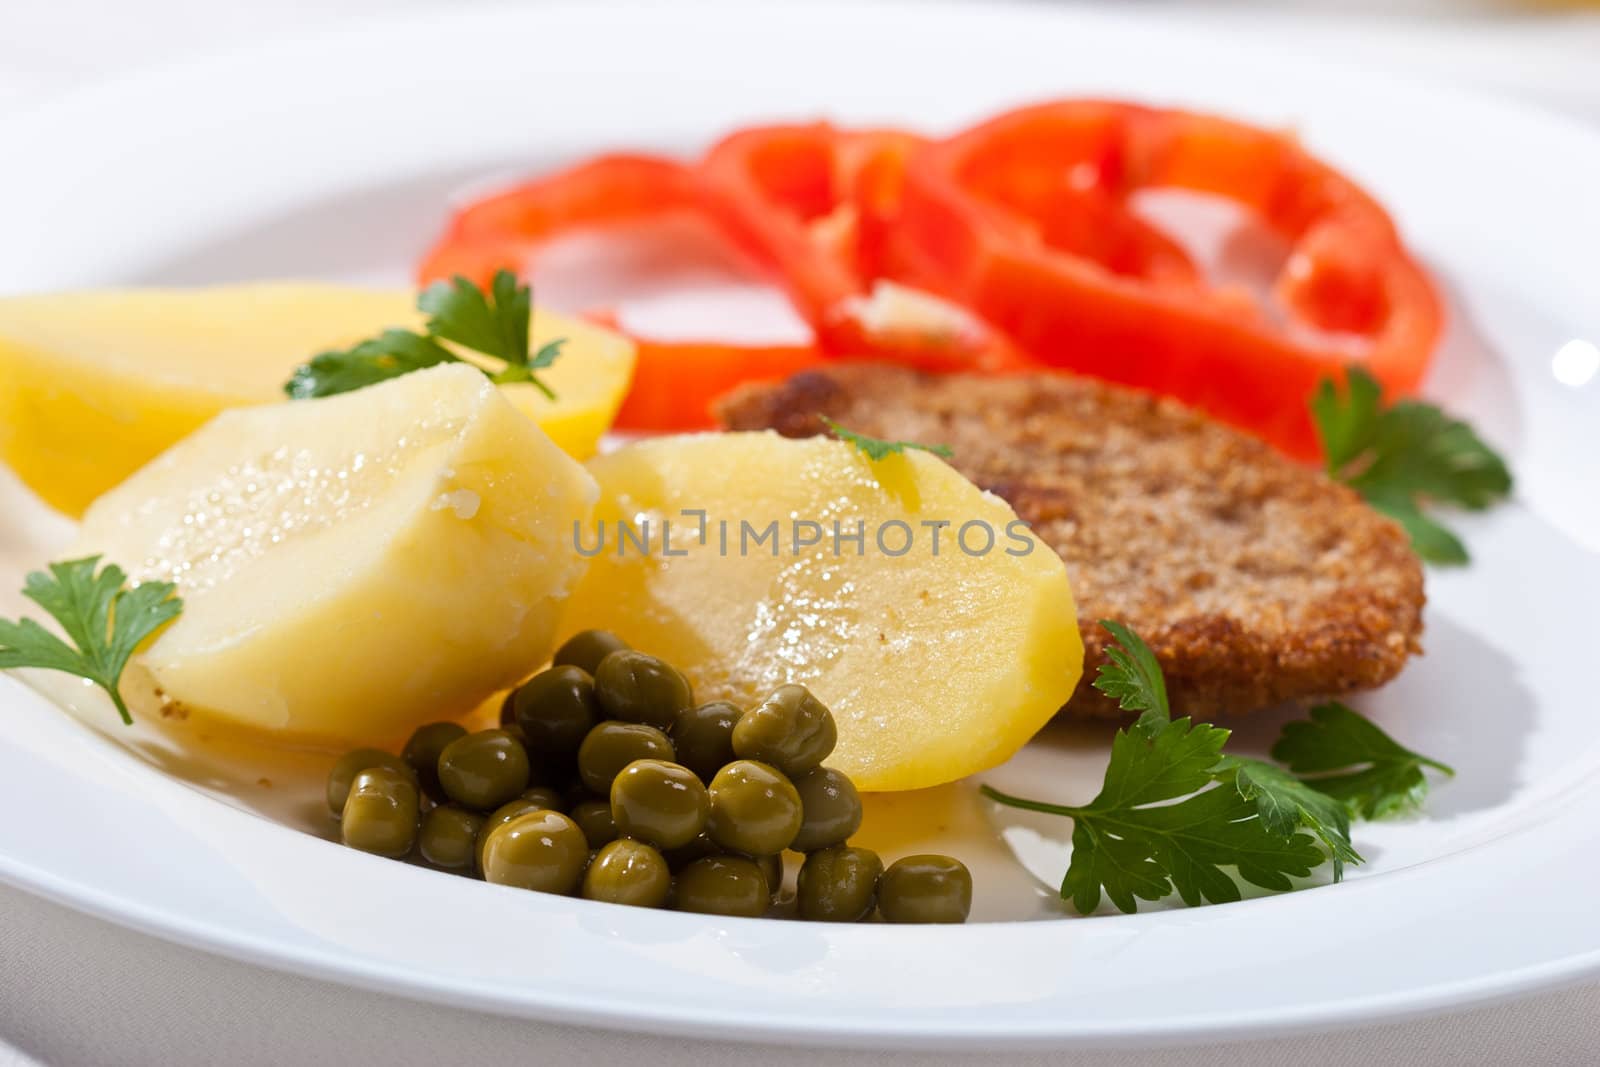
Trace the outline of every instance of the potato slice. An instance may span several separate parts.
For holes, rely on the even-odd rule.
[[[352,344],[392,327],[421,327],[414,292],[299,283],[266,283],[185,290],[161,289],[69,293],[0,299],[0,456],[46,502],[72,516],[80,515],[92,500],[223,409],[283,401],[282,386],[296,366],[320,351]],[[506,395],[572,456],[587,459],[612,421],[632,378],[633,345],[613,332],[541,311],[534,315],[535,344],[566,337],[564,355],[543,375],[558,397],[553,402],[529,384],[505,386]]]
[[[99,500],[84,517],[78,554],[102,553],[138,579],[175,580],[185,603],[183,614],[136,657],[135,665],[177,709],[294,739],[383,743],[423,722],[464,713],[495,690],[511,685],[548,658],[560,610],[585,566],[571,546],[573,524],[587,519],[598,492],[594,480],[475,370],[452,364],[337,397],[232,411],[219,416]]]
[[[583,553],[595,553],[603,522],[605,541],[572,602],[563,633],[601,626],[682,668],[695,684],[697,700],[728,698],[747,706],[784,681],[803,682],[832,708],[839,725],[839,745],[829,762],[867,790],[904,790],[940,784],[996,765],[1019,749],[1069,697],[1082,670],[1082,649],[1067,574],[1057,555],[1031,537],[1005,502],[978,489],[935,456],[916,451],[872,462],[850,445],[829,439],[789,440],[769,432],[660,438],[632,445],[589,463],[602,489],[601,503],[579,540]],[[860,554],[849,539],[859,522],[867,532]],[[929,524],[944,521],[936,554]],[[775,522],[776,540],[750,543]],[[972,526],[964,552],[957,537],[966,522]],[[618,543],[618,520],[633,538]],[[995,545],[979,555],[988,530]],[[637,547],[648,531],[649,554]]]

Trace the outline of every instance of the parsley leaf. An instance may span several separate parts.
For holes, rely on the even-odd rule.
[[[1122,624],[1108,620],[1101,620],[1100,625],[1112,634],[1119,644],[1107,647],[1106,654],[1110,662],[1100,667],[1092,686],[1116,700],[1124,710],[1137,710],[1143,713],[1133,725],[1135,731],[1149,736],[1151,730],[1171,719],[1163,672],[1153,653],[1143,640]]]
[[[1072,855],[1060,892],[1081,915],[1094,911],[1103,895],[1124,912],[1137,911],[1137,900],[1158,901],[1175,891],[1189,906],[1240,900],[1239,886],[1223,868],[1231,867],[1247,882],[1273,890],[1292,889],[1291,877],[1304,877],[1327,858],[1311,836],[1297,832],[1300,819],[1264,818],[1259,788],[1239,786],[1240,764],[1229,764],[1220,753],[1231,731],[1185,718],[1171,721],[1162,671],[1149,647],[1124,625],[1102,621],[1121,646],[1111,648],[1094,684],[1127,709],[1143,712],[1131,728],[1117,731],[1101,791],[1087,806],[1073,807],[1026,800],[983,785],[983,795],[1010,806],[1073,818]],[[1223,765],[1231,781],[1216,786]]]
[[[1256,804],[1232,787],[1208,787],[1229,731],[1185,718],[1158,725],[1147,738],[1128,729],[1117,732],[1102,790],[1086,807],[1071,807],[1026,801],[983,786],[983,794],[1004,804],[1073,818],[1072,856],[1060,892],[1081,915],[1094,911],[1103,894],[1123,912],[1137,911],[1137,900],[1158,901],[1175,891],[1188,906],[1240,900],[1238,883],[1222,868],[1231,866],[1243,880],[1275,891],[1293,888],[1289,877],[1307,877],[1326,857],[1308,834],[1274,832],[1259,816]]]
[[[1362,368],[1350,368],[1342,394],[1331,379],[1323,379],[1309,404],[1325,454],[1328,474],[1359,492],[1374,508],[1398,520],[1407,530],[1420,557],[1435,563],[1465,563],[1469,557],[1463,545],[1448,529],[1424,515],[1423,506],[1433,501],[1481,511],[1509,495],[1513,479],[1503,459],[1465,423],[1448,417],[1437,406],[1406,400],[1385,408],[1380,384]]]
[[[823,415],[822,420],[836,438],[853,445],[873,461],[881,461],[894,454],[902,454],[908,449],[924,451],[947,459],[953,456],[953,450],[947,445],[928,445],[906,441],[887,441],[849,430]]]
[[[1345,864],[1359,864],[1364,861],[1351,844],[1349,812],[1339,800],[1317,790],[1276,765],[1246,757],[1225,756],[1213,770],[1224,780],[1230,779],[1241,797],[1253,802],[1264,828],[1282,838],[1302,827],[1317,836],[1332,859],[1334,882],[1342,881]]]
[[[1378,819],[1416,809],[1429,791],[1424,767],[1454,776],[1453,768],[1402,747],[1368,719],[1341,703],[1332,702],[1311,708],[1309,720],[1287,723],[1272,751],[1273,758],[1284,763],[1311,788],[1337,799],[1356,817]]]
[[[552,340],[530,354],[533,306],[530,287],[519,284],[512,271],[497,272],[487,293],[462,276],[438,282],[419,294],[417,305],[428,317],[425,334],[395,328],[346,350],[323,352],[295,370],[284,391],[294,400],[341,394],[445,362],[465,362],[442,342],[449,342],[504,364],[500,369],[484,371],[496,384],[529,383],[554,401],[554,391],[535,373],[552,365],[560,354],[564,339]]]
[[[30,667],[66,672],[87,679],[107,692],[125,724],[133,721],[117,686],[127,663],[141,642],[181,613],[182,603],[170,582],[149,582],[127,589],[125,572],[112,563],[97,571],[100,556],[49,564],[49,573],[29,573],[23,593],[56,620],[73,644],[69,645],[30,618],[14,622],[0,618],[0,670]]]
[[[412,372],[448,362],[460,362],[459,358],[431,338],[401,329],[391,329],[383,332],[379,337],[362,342],[349,349],[323,352],[295,370],[284,390],[291,399],[308,399],[345,393]]]

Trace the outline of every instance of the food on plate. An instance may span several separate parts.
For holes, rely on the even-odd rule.
[[[223,410],[283,401],[282,385],[297,365],[324,349],[358,342],[388,328],[408,328],[422,324],[413,292],[303,283],[264,283],[193,289],[125,290],[0,298],[0,458],[47,503],[72,516],[80,515],[93,500]],[[507,384],[506,396],[578,459],[591,455],[628,389],[633,359],[630,343],[610,330],[539,311],[532,324],[536,345],[563,339],[562,358],[539,374],[557,397],[552,400],[530,384]]]
[[[420,808],[420,796],[414,776],[407,772],[387,767],[372,767],[355,774],[340,819],[341,840],[347,846],[387,857],[398,858],[410,852],[416,841]]]
[[[428,863],[444,869],[470,869],[476,864],[477,845],[485,819],[481,813],[449,804],[443,804],[432,808],[423,816],[417,839],[418,854]]]
[[[434,867],[480,874],[490,882],[614,903],[751,917],[795,908],[803,919],[859,922],[873,910],[882,864],[874,853],[844,847],[862,823],[862,800],[847,774],[811,762],[828,758],[836,731],[830,710],[800,685],[785,685],[723,725],[722,707],[703,717],[688,690],[657,684],[677,674],[671,664],[641,655],[608,631],[589,630],[562,648],[568,658],[589,661],[602,675],[645,679],[652,706],[679,704],[668,728],[722,737],[722,744],[686,741],[705,760],[723,760],[698,772],[674,761],[672,741],[656,726],[609,716],[639,711],[640,702],[600,703],[600,716],[575,751],[560,731],[520,734],[504,728],[463,733],[444,745],[431,768],[421,758],[446,736],[437,723],[421,726],[405,746],[405,760],[371,748],[354,750],[334,763],[327,786],[331,811],[356,822],[339,830],[347,844],[397,859],[414,850]],[[805,754],[794,782],[778,768],[737,756],[731,739],[746,720],[758,722],[757,736],[773,752]],[[590,675],[568,662],[542,670],[520,687],[541,694],[571,692],[573,674]],[[797,898],[783,897],[785,849],[826,857],[803,865]],[[521,700],[515,692],[505,703],[529,715],[549,702]],[[443,793],[418,792],[418,779],[443,783]],[[470,789],[461,788],[461,763],[475,767]],[[554,709],[564,724],[568,709]],[[553,740],[542,750],[536,738]]]
[[[771,433],[697,435],[641,441],[592,460],[590,468],[603,487],[595,522],[579,538],[591,564],[562,625],[569,633],[596,627],[626,632],[634,646],[669,660],[688,677],[698,698],[747,706],[788,681],[802,684],[832,710],[839,732],[830,763],[865,790],[910,789],[953,780],[1005,760],[1030,738],[1071,693],[1080,671],[1078,630],[1065,568],[1020,525],[1006,503],[981,492],[939,458],[916,450],[872,460],[852,445],[821,439],[795,442]]]
[[[678,762],[696,773],[707,784],[719,769],[736,758],[732,741],[733,729],[743,714],[736,705],[728,701],[713,701],[680,710],[672,726],[672,739]]]
[[[676,669],[656,658],[631,649],[624,649],[607,655],[596,669],[594,676],[594,691],[598,704],[612,719],[643,723],[664,729],[672,725],[680,711],[691,706],[693,702],[689,683]]]
[[[416,729],[402,750],[401,757],[417,776],[419,784],[427,796],[437,799],[445,794],[438,772],[440,756],[449,745],[467,734],[467,730],[458,723],[444,721],[427,724]]]
[[[810,852],[802,865],[797,882],[797,907],[801,917],[810,921],[857,922],[869,914],[877,903],[884,868],[881,859],[871,850],[840,845]]]
[[[640,759],[628,764],[613,780],[609,793],[613,823],[619,834],[667,850],[683,847],[706,830],[713,803],[706,787],[695,773],[682,765],[658,759]],[[758,853],[774,854],[782,849],[759,849]]]
[[[720,855],[701,858],[690,863],[676,875],[674,890],[676,908],[682,911],[734,917],[759,917],[767,911],[770,904],[770,887],[764,870],[755,860],[735,855]]]
[[[584,832],[592,849],[597,849],[618,838],[619,832],[613,816],[609,799],[580,800],[568,813]]]
[[[613,783],[624,768],[636,760],[651,759],[670,761],[675,758],[672,742],[664,732],[647,724],[608,720],[597,725],[586,736],[577,753],[577,770],[583,785],[595,794],[609,795]]]
[[[622,231],[668,214],[689,213],[708,222],[784,294],[813,333],[814,348],[774,352],[709,335],[703,344],[662,345],[640,336],[641,374],[624,412],[623,426],[660,430],[701,427],[713,384],[771,380],[818,358],[870,358],[928,370],[1007,371],[1042,365],[1063,367],[1174,396],[1305,459],[1319,444],[1304,406],[1319,381],[1361,366],[1398,395],[1413,391],[1431,361],[1443,324],[1435,287],[1380,204],[1345,175],[1310,154],[1293,135],[1214,116],[1103,100],[1066,99],[1020,108],[940,139],[889,128],[851,130],[823,123],[746,127],[728,134],[695,163],[638,155],[605,155],[497,192],[460,208],[420,267],[424,282],[461,274],[482,284],[497,271],[531,271],[548,243],[578,230]],[[1288,247],[1268,298],[1206,276],[1181,243],[1142,211],[1140,193],[1167,188],[1227,200]]]
[[[550,810],[538,810],[520,815],[492,830],[484,843],[481,854],[483,875],[487,882],[546,893],[571,894],[579,887],[589,860],[588,843],[581,829],[566,815]]]
[[[915,855],[895,861],[882,873],[878,888],[878,908],[885,920],[892,923],[962,923],[970,912],[972,893],[971,873],[959,861],[941,855]]]
[[[718,413],[730,430],[770,428],[794,438],[826,432],[825,418],[880,437],[950,444],[953,467],[1010,503],[1039,539],[1064,558],[1079,608],[1079,623],[1090,672],[1105,661],[1107,641],[1096,620],[1117,618],[1141,634],[1157,652],[1178,713],[1203,717],[1241,713],[1285,700],[1332,695],[1378,686],[1393,677],[1419,648],[1424,576],[1402,528],[1366,507],[1354,492],[1179,404],[1085,378],[1058,374],[1013,376],[925,375],[882,365],[851,365],[797,375],[781,385],[748,388],[726,399]],[[1082,681],[1067,706],[1073,714],[1112,714],[1116,706]]]
[[[1072,849],[1059,894],[1078,913],[1175,897],[1190,905],[1239,900],[1244,882],[1276,892],[1359,863],[1350,824],[1416,809],[1445,764],[1406,748],[1352,709],[1330,700],[1285,727],[1268,760],[1224,751],[1230,731],[1198,720],[1382,685],[1420,650],[1423,560],[1465,562],[1465,546],[1428,511],[1436,503],[1480,510],[1510,494],[1508,466],[1468,425],[1406,395],[1430,365],[1443,319],[1433,285],[1378,202],[1288,136],[1209,116],[1105,101],[1063,100],[1009,112],[951,136],[814,124],[747,126],[693,160],[604,155],[468,204],[427,256],[420,295],[301,283],[0,299],[0,455],[52,504],[83,517],[76,557],[29,576],[24,592],[55,624],[0,619],[0,666],[63,670],[101,688],[129,725],[133,710],[246,731],[246,743],[358,745],[331,764],[324,797],[344,845],[521,889],[710,915],[901,923],[965,922],[972,910],[973,876],[958,859],[926,852],[892,861],[858,845],[867,791],[917,790],[1003,764],[1058,711],[1121,717],[1098,795],[1072,805],[979,786],[991,804],[1071,819]],[[583,308],[588,323],[537,313],[521,273],[579,230],[644,228],[678,213],[695,216],[783,295],[811,335],[802,343],[626,338],[619,307]],[[1161,187],[1229,200],[1288,248],[1268,298],[1210,277],[1142,199]],[[633,441],[581,467],[615,417],[627,429],[704,428],[715,415],[728,431]]]
[[[863,818],[863,805],[858,792],[849,778],[833,768],[819,767],[791,779],[800,799],[803,815],[801,827],[789,846],[796,851],[808,853],[843,843],[859,829]]]
[[[575,666],[590,676],[592,689],[592,677],[596,672],[601,661],[612,652],[626,649],[627,645],[614,635],[606,631],[590,630],[575,634],[565,640],[555,654],[552,661],[553,666]]]
[[[595,694],[594,680],[586,669],[561,663],[559,650],[556,664],[507,695],[501,713],[502,726],[513,727],[520,731],[522,740],[544,759],[569,760],[576,758],[580,745],[602,716]]]
[[[558,797],[554,802],[542,792],[531,789],[492,809],[482,821],[476,836],[474,853],[475,869],[480,875],[483,870],[483,851],[490,834],[500,827],[526,814],[550,810],[559,810],[562,806]],[[468,806],[472,810],[486,810],[481,807]]]
[[[1396,393],[1411,393],[1428,367],[1441,331],[1442,306],[1425,271],[1404,247],[1387,212],[1360,187],[1306,151],[1297,139],[1223,118],[1114,102],[1071,100],[1041,104],[1002,114],[925,149],[905,171],[897,238],[918,266],[916,281],[982,315],[1043,363],[1166,393],[1299,456],[1315,455],[1317,442],[1304,404],[1319,382],[1353,364],[1365,368]],[[1292,245],[1274,284],[1270,313],[1241,291],[1213,289],[1187,269],[1171,248],[1130,241],[1099,212],[1083,210],[1083,199],[1123,206],[1141,189],[1180,188],[1233,200]]]
[[[532,266],[544,246],[575,231],[623,227],[677,213],[704,214],[698,179],[691,168],[661,157],[610,154],[491,195],[457,213],[418,271],[423,284],[459,277],[484,285],[500,271],[523,272]],[[816,362],[820,356],[813,347],[718,341],[671,342],[635,337],[638,383],[617,420],[622,429],[695,429],[709,425],[708,404],[717,395],[742,381],[778,377]],[[615,327],[616,321],[603,309],[595,316]]]
[[[709,786],[709,811],[705,826],[707,834],[715,844],[730,852],[752,855],[779,854],[793,844],[803,823],[802,799],[789,778],[775,767],[752,760],[738,759],[717,771]]]
[[[1427,562],[1467,563],[1467,549],[1449,529],[1423,512],[1424,504],[1443,503],[1470,510],[1482,510],[1509,497],[1514,482],[1505,461],[1464,422],[1450,417],[1435,406],[1412,400],[1385,405],[1381,384],[1360,368],[1351,368],[1342,391],[1329,379],[1321,383],[1311,402],[1329,476],[1354,488],[1371,506],[1402,523],[1409,535],[1413,549]]]
[[[731,736],[732,749],[740,758],[767,762],[792,778],[814,770],[832,753],[837,743],[837,728],[831,712],[802,685],[781,685],[761,704],[740,717]]]
[[[134,579],[174,581],[183,597],[183,614],[137,655],[134,665],[160,693],[168,713],[193,713],[286,738],[376,740],[401,736],[417,725],[468,710],[491,693],[514,684],[553,650],[557,617],[583,566],[569,547],[573,523],[587,520],[596,492],[594,481],[474,369],[446,365],[340,398],[227,411],[96,502],[84,519],[78,544],[126,562]]]
[[[599,849],[584,874],[580,893],[586,899],[649,908],[665,907],[673,890],[673,877],[666,860],[658,850],[640,841],[625,838],[611,841]]]
[[[1351,843],[1349,821],[1415,810],[1428,790],[1424,767],[1451,776],[1450,767],[1405,749],[1360,715],[1338,703],[1313,708],[1310,721],[1288,723],[1272,755],[1289,763],[1288,771],[1264,760],[1221,753],[1230,731],[1186,718],[1173,719],[1162,669],[1150,647],[1125,625],[1102,622],[1115,641],[1093,684],[1139,718],[1115,735],[1101,792],[1086,805],[1074,806],[1021,798],[984,784],[981,793],[999,804],[1072,819],[1072,854],[1059,894],[1082,915],[1097,910],[1104,894],[1121,912],[1136,912],[1138,900],[1157,901],[1176,892],[1187,906],[1241,899],[1237,878],[1268,890],[1285,891],[1325,862],[1331,862],[1334,882],[1341,880],[1346,865],[1364,862]]]
[[[15,621],[0,619],[0,669],[34,668],[69,673],[92,683],[107,694],[125,725],[134,722],[120,687],[128,663],[139,646],[180,614],[183,606],[171,582],[147,581],[130,588],[126,573],[114,563],[101,566],[99,555],[49,564],[48,571],[30,572],[26,577],[23,595],[43,608],[67,637],[67,642],[29,617]]]
[[[436,776],[442,791],[448,799],[468,807],[491,809],[509,801],[529,786],[531,769],[524,743],[505,730],[487,730],[475,733],[465,733],[444,747],[437,758]]]
[[[356,776],[366,770],[381,768],[416,777],[416,770],[404,759],[377,748],[363,747],[346,752],[335,764],[328,777],[326,785],[326,799],[330,811],[337,815],[343,810]]]

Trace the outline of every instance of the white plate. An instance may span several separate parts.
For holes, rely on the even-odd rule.
[[[1599,140],[1559,121],[1480,98],[1233,51],[1228,44],[1041,6],[701,7],[549,6],[402,21],[127,82],[0,125],[0,291],[299,275],[402,278],[462,182],[624,145],[690,150],[738,121],[816,115],[947,129],[1009,103],[1069,93],[1113,94],[1211,108],[1300,129],[1310,144],[1372,185],[1443,279],[1453,302],[1451,335],[1429,392],[1476,420],[1508,452],[1519,478],[1516,503],[1459,523],[1477,560],[1469,570],[1429,573],[1428,655],[1362,706],[1405,740],[1459,768],[1417,821],[1359,828],[1357,844],[1373,860],[1343,885],[1201,909],[1068,919],[1001,849],[966,785],[899,804],[933,804],[985,881],[981,917],[1047,916],[1047,920],[926,929],[727,920],[637,911],[506,890],[355,854],[279,824],[315,826],[315,797],[293,785],[316,758],[262,776],[221,750],[186,758],[149,727],[124,732],[94,712],[74,718],[11,679],[0,682],[0,878],[122,923],[270,966],[482,1009],[612,1027],[824,1043],[960,1046],[1126,1044],[1353,1023],[1475,1002],[1600,973],[1600,922],[1591,900],[1600,865],[1600,752],[1593,743],[1593,610],[1600,601],[1600,379],[1583,381],[1584,339],[1600,340]],[[1083,797],[1104,765],[1103,737],[1060,729],[990,778],[1000,784]],[[0,500],[4,587],[66,535],[9,489]],[[1052,880],[1063,862],[1044,840],[1029,861]],[[918,842],[879,810],[880,835],[907,849]],[[1245,725],[1243,743],[1264,744],[1281,715]]]

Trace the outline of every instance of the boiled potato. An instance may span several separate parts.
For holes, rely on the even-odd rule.
[[[829,762],[866,790],[900,790],[936,785],[994,766],[1019,749],[1067,700],[1082,670],[1082,649],[1067,574],[1057,555],[1031,537],[1004,501],[981,491],[933,455],[915,451],[873,462],[852,446],[829,439],[789,440],[770,433],[695,435],[644,441],[590,461],[603,495],[595,519],[578,538],[592,565],[571,604],[563,633],[603,627],[686,671],[700,700],[729,699],[747,707],[780,683],[803,682],[834,710],[839,729],[839,744]],[[976,553],[992,530],[996,542],[987,553],[968,555],[957,543],[959,528],[975,522],[967,543]],[[746,521],[755,535],[777,523],[776,542],[740,543]],[[865,523],[864,548],[833,540],[834,522],[846,536]],[[943,521],[937,555],[928,524]],[[902,555],[902,528],[914,536]]]
[[[181,616],[136,657],[134,666],[174,709],[294,740],[380,743],[402,738],[417,724],[464,713],[497,689],[513,684],[549,657],[560,611],[585,565],[570,548],[573,525],[588,518],[598,491],[593,479],[475,370],[449,364],[337,397],[225,412],[96,502],[84,518],[77,554],[102,553],[137,579],[174,580],[185,603]]]
[[[93,499],[225,408],[284,401],[282,386],[296,366],[321,351],[350,345],[392,327],[421,327],[414,292],[299,283],[267,283],[184,290],[160,289],[69,293],[0,299],[0,457],[44,500],[69,515],[78,516]],[[630,383],[634,358],[632,344],[610,331],[540,311],[534,315],[535,344],[564,336],[564,354],[543,376],[558,398],[553,402],[529,384],[505,386],[506,395],[567,452],[579,459],[589,457],[612,420]]]

